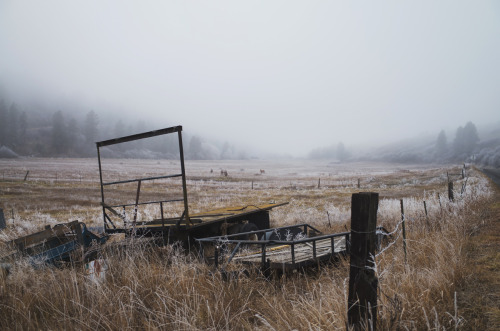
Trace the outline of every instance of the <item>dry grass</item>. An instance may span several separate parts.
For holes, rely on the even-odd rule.
[[[370,191],[380,192],[379,223],[392,231],[401,219],[399,199],[404,200],[407,225],[408,253],[406,263],[399,232],[393,235],[394,244],[376,258],[380,286],[378,327],[383,330],[416,329],[475,329],[479,325],[464,319],[462,307],[454,301],[456,292],[461,303],[461,290],[471,277],[471,270],[467,267],[465,249],[473,233],[489,219],[483,213],[490,198],[491,189],[480,173],[471,169],[465,192],[459,195],[463,181],[455,175],[459,168],[405,167],[382,165],[337,165],[300,162],[277,164],[254,161],[243,162],[227,161],[223,163],[187,162],[189,202],[195,212],[224,206],[263,203],[271,200],[292,202],[272,212],[273,226],[306,222],[327,232],[344,231],[350,221],[350,197],[353,192]],[[22,260],[13,266],[11,275],[2,281],[0,296],[0,329],[149,329],[204,330],[208,329],[321,330],[345,329],[348,275],[348,260],[314,273],[295,273],[282,278],[266,279],[257,272],[228,281],[193,257],[176,247],[156,248],[141,243],[123,250],[112,246],[101,253],[108,267],[104,281],[92,281],[85,273],[82,266],[69,266],[63,269],[47,268],[35,269]],[[5,181],[0,181],[0,192],[9,226],[0,236],[4,241],[22,234],[35,231],[48,223],[53,224],[78,219],[90,225],[100,225],[101,219],[95,160],[62,160],[58,168],[58,160],[25,160],[21,161],[0,161],[0,177],[3,171],[10,173]],[[161,166],[174,167],[169,161],[150,161],[141,167],[117,160],[109,167],[124,176],[141,176],[161,173]],[[446,170],[454,176],[457,200],[453,203],[446,200]],[[158,214],[156,209],[143,209],[140,216],[147,218]],[[161,191],[160,182],[145,189],[152,195]],[[220,168],[227,169],[230,177],[219,177]],[[47,179],[51,172],[58,172],[58,181]],[[29,169],[33,177],[24,182],[25,169]],[[427,202],[428,216],[424,214],[423,200]],[[267,174],[257,175],[260,169],[265,169]],[[120,197],[124,191],[110,192]],[[356,188],[359,177],[362,188]]]

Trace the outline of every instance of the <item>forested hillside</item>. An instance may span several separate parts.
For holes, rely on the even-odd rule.
[[[9,104],[4,100],[0,100],[0,158],[25,156],[42,157],[92,157],[96,155],[95,141],[114,138],[175,125],[183,123],[157,123],[153,124],[147,120],[126,120],[119,116],[112,116],[92,110],[85,112],[66,110],[47,111],[34,109],[26,109],[22,106],[13,102]],[[147,158],[178,158],[178,145],[176,139],[163,138],[146,141],[140,141],[121,146],[119,145],[103,149],[103,155],[110,157]],[[221,143],[205,141],[202,137],[184,132],[184,142],[185,158],[190,159],[241,159],[247,157],[246,153],[239,151],[227,141]]]
[[[434,136],[427,136],[403,140],[395,139],[393,143],[365,148],[361,151],[345,147],[343,143],[333,144],[328,147],[318,148],[309,153],[309,157],[313,159],[334,159],[340,162],[347,161],[377,161],[403,163],[443,163],[470,162],[481,166],[500,167],[500,123],[493,123],[483,127],[479,130],[473,122],[469,121],[464,126],[460,126],[453,132],[446,133],[443,129]]]

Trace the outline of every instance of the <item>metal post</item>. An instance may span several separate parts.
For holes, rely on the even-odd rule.
[[[166,243],[165,236],[165,224],[164,219],[163,206],[163,202],[160,202],[160,208],[162,224],[162,233],[163,245],[167,244]]]
[[[401,210],[402,229],[403,239],[403,245],[405,258],[405,262],[407,262],[407,245],[406,238],[405,221],[405,217],[404,210],[403,201],[402,199],[400,200]]]
[[[186,180],[186,176],[184,162],[183,144],[182,141],[182,128],[179,128],[178,133],[179,151],[180,155],[180,159],[182,178],[183,194],[185,211],[184,216],[186,220],[186,225],[189,226],[191,225],[189,214],[188,206],[187,189]]]
[[[140,180],[138,180],[138,184],[136,196],[136,200],[134,208],[134,218],[133,222],[134,232],[135,230],[136,222],[137,218],[138,208],[139,199],[141,186],[142,181]]]
[[[100,149],[98,145],[96,143],[97,149],[98,160],[99,170],[100,183],[101,195],[101,201],[103,216],[103,220],[104,232],[106,232],[107,228],[106,215],[104,199],[104,190],[102,174],[102,170],[100,153]]]
[[[214,255],[214,259],[215,269],[219,268],[218,267],[219,251],[218,253],[219,249],[219,247],[217,244],[215,247]]]
[[[262,261],[261,259],[262,264],[262,268],[265,268],[266,262],[266,245],[264,244],[261,245],[262,251]]]

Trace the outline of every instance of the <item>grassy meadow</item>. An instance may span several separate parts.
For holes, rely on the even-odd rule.
[[[470,318],[462,303],[461,294],[473,271],[467,267],[465,249],[472,235],[491,220],[484,211],[494,193],[489,180],[473,167],[466,167],[466,179],[462,178],[462,166],[371,164],[365,163],[339,164],[326,161],[193,161],[187,160],[186,167],[189,204],[192,213],[228,206],[241,206],[273,202],[290,202],[271,211],[271,226],[279,226],[308,223],[326,233],[341,232],[350,228],[350,201],[352,193],[366,191],[379,192],[378,223],[394,233],[387,248],[376,257],[379,285],[378,330],[482,329],[484,321]],[[104,278],[96,281],[90,278],[80,264],[60,269],[49,267],[37,269],[20,259],[0,282],[0,330],[68,329],[89,330],[103,329],[188,330],[327,330],[346,329],[349,260],[316,271],[298,272],[279,278],[266,279],[257,272],[228,281],[196,258],[175,246],[161,248],[138,244],[135,248],[119,252],[112,249],[103,250],[102,255],[108,267]],[[6,241],[40,230],[45,226],[79,220],[90,226],[103,226],[97,159],[0,159],[0,208],[3,208],[8,228],[0,233],[0,256],[7,253]],[[104,181],[159,176],[179,172],[179,162],[167,160],[104,160]],[[177,178],[143,183],[141,199],[181,196],[180,182]],[[114,202],[134,203],[136,191],[135,183],[105,189],[105,194]],[[400,198],[404,202],[408,252],[405,260],[399,223],[401,219]],[[159,209],[148,207],[139,210],[139,221],[159,217]],[[454,181],[455,202],[448,201],[447,184],[448,178]],[[173,204],[165,216],[179,215],[183,206]],[[227,170],[228,177],[221,175],[221,170]]]

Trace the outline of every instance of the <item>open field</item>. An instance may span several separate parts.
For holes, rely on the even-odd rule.
[[[462,179],[460,166],[422,166],[375,164],[340,164],[306,161],[187,161],[186,168],[190,211],[199,212],[221,207],[290,201],[288,205],[274,209],[271,213],[272,226],[308,223],[327,233],[344,231],[350,227],[350,201],[352,193],[363,191],[379,192],[378,224],[393,232],[401,219],[400,198],[404,202],[408,241],[408,257],[405,263],[400,232],[396,230],[390,247],[377,257],[377,272],[379,279],[379,329],[440,329],[444,328],[481,329],[491,326],[488,319],[468,315],[461,305],[461,294],[471,276],[471,269],[467,267],[465,249],[472,235],[491,220],[485,211],[494,193],[489,180],[472,167],[467,167],[468,180]],[[194,258],[181,253],[179,249],[139,247],[124,254],[103,253],[108,265],[105,279],[97,283],[87,278],[82,267],[36,270],[22,261],[15,265],[10,276],[1,285],[0,328],[5,329],[275,329],[345,329],[348,274],[348,260],[334,267],[324,268],[316,273],[299,273],[278,279],[265,279],[257,273],[231,281],[226,281]],[[102,226],[98,167],[96,159],[17,159],[0,161],[0,208],[4,209],[8,227],[0,236],[2,242],[41,229],[44,225],[79,220],[90,226]],[[106,179],[125,179],[162,175],[178,168],[178,162],[167,160],[106,160],[103,167]],[[153,182],[144,187],[144,198],[178,194],[180,185],[177,181],[168,179]],[[135,187],[126,185],[107,190],[106,195],[134,202]],[[455,186],[455,203],[447,200],[447,172]],[[150,207],[139,211],[139,219],[150,219],[160,212]],[[178,215],[180,206],[174,206],[169,215]],[[227,170],[228,176],[221,176],[221,169]],[[428,216],[423,208],[425,200]]]

